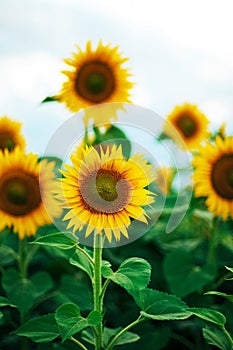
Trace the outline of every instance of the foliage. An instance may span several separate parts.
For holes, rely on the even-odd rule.
[[[233,243],[232,236],[233,224],[232,219],[222,220],[219,216],[213,217],[212,212],[208,211],[203,198],[197,198],[190,187],[185,185],[180,192],[172,182],[164,199],[164,206],[160,213],[156,202],[149,207],[147,217],[157,218],[155,225],[150,225],[147,233],[130,244],[116,245],[116,247],[103,249],[97,245],[88,248],[79,242],[76,236],[66,232],[58,232],[58,228],[53,224],[40,227],[37,231],[36,236],[20,240],[11,228],[5,228],[0,235],[0,271],[1,275],[0,292],[0,350],[14,349],[27,350],[31,349],[44,350],[84,349],[109,350],[116,348],[124,350],[142,349],[147,350],[172,350],[178,348],[182,350],[218,349],[233,350],[233,290]],[[122,146],[124,157],[129,159],[132,149],[132,144],[125,132],[118,127],[109,123],[104,130],[92,124],[92,139],[85,128],[83,143],[94,146],[110,147],[114,144]],[[61,179],[62,160],[55,157],[45,156],[46,160],[55,162],[55,175]],[[159,199],[164,196],[158,182],[153,185]],[[188,169],[174,169],[173,180]],[[172,141],[162,132],[157,141]],[[56,97],[47,97],[42,102],[58,101]],[[168,229],[168,224],[177,223],[171,233]],[[213,141],[222,134],[216,133],[209,138]],[[190,198],[190,203],[185,202]]]

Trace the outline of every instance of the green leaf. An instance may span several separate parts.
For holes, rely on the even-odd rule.
[[[206,292],[205,295],[214,295],[218,296],[223,297],[231,301],[232,303],[233,301],[233,295],[230,295],[225,293],[214,291],[208,291],[210,292]]]
[[[10,264],[14,262],[14,260],[15,260],[11,254],[9,254],[9,251],[12,251],[13,255],[14,254],[12,249],[5,248],[5,245],[1,245],[0,248],[0,256],[1,266],[3,267]]]
[[[130,343],[138,341],[140,338],[140,336],[134,333],[130,332],[125,332],[122,336],[118,338],[118,340],[113,344],[116,345],[123,345],[127,343]],[[103,344],[105,349],[115,335],[116,335],[123,329],[120,327],[115,329],[111,329],[106,327],[104,327],[103,334]]]
[[[14,331],[13,334],[16,334],[20,336],[24,336],[29,338],[33,341],[37,343],[44,342],[49,342],[55,339],[60,335],[59,332],[57,325],[54,318],[54,314],[50,314],[42,316],[33,319],[29,321]]]
[[[95,345],[95,337],[92,330],[90,329],[86,329],[82,331],[81,335],[82,339],[90,344]]]
[[[3,317],[3,314],[4,313],[0,312],[0,321]]]
[[[233,273],[233,268],[231,268],[227,266],[225,266],[226,269]]]
[[[106,260],[102,260],[102,262],[101,271],[104,278],[108,278],[113,275],[113,272],[111,268],[111,264],[110,262]]]
[[[215,278],[216,274],[216,269],[212,266],[205,266],[203,267],[196,264],[193,259],[192,255],[191,253],[181,249],[177,249],[177,250],[168,254],[167,255],[164,260],[164,272],[170,288],[171,292],[175,294],[180,297],[184,297],[192,293],[201,289]]]
[[[117,284],[126,289],[128,293],[133,294],[138,293],[139,290],[146,288],[150,280],[151,271],[151,267],[149,263],[145,260],[141,258],[137,258],[133,257],[135,258],[130,258],[125,260],[120,266],[118,270],[114,274],[109,267],[105,266],[104,271],[102,267],[102,272],[104,272],[104,277],[110,279]]]
[[[110,145],[114,144],[117,146],[122,145],[122,149],[124,157],[129,158],[131,150],[131,144],[125,133],[119,128],[114,125],[110,125],[112,126],[106,130],[104,134],[99,132],[99,128],[93,127],[93,130],[95,134],[96,138],[94,145],[100,143],[104,143],[104,145]]]
[[[202,319],[203,319],[212,323],[214,323],[220,326],[222,326],[225,324],[226,320],[225,316],[221,313],[215,310],[203,308],[189,308],[189,311],[192,312],[193,315],[197,316]]]
[[[35,297],[37,297],[41,296],[53,288],[53,282],[50,276],[47,272],[43,271],[39,271],[31,277],[31,281],[33,284],[35,288]]]
[[[21,312],[25,312],[29,310],[33,304],[34,301],[36,297],[36,292],[35,288],[33,284],[30,280],[26,279],[21,279],[18,274],[17,270],[11,268],[4,271],[2,277],[2,286],[5,291],[7,296],[13,304],[14,304],[19,308]]]
[[[42,271],[38,272],[32,276],[30,280],[28,279],[20,279],[18,272],[14,269],[8,269],[3,272],[2,283],[3,287],[8,297],[13,304],[19,308],[21,312],[25,312],[29,310],[33,305],[34,301],[39,297],[43,295],[53,287],[53,282],[50,276],[47,272]]]
[[[74,253],[75,252],[75,248],[74,247],[70,249],[60,249],[59,247],[51,246],[43,246],[44,249],[51,257],[55,258],[64,259],[68,261]]]
[[[166,133],[163,132],[162,131],[158,137],[156,137],[157,142],[158,141],[162,141],[163,140],[170,139],[170,135],[169,137]]]
[[[173,320],[184,319],[188,318],[193,314],[189,310],[188,306],[180,299],[174,295],[170,295],[166,293],[155,290],[150,289],[146,289],[139,292],[138,296],[135,297],[135,301],[141,309],[141,315],[148,319],[161,320]]]
[[[30,244],[36,244],[48,246],[56,247],[64,250],[73,248],[77,243],[77,241],[68,237],[67,236],[67,235],[61,232],[57,232],[59,233],[54,233],[44,236],[41,237],[35,241]]]
[[[59,289],[60,291],[59,304],[72,302],[80,306],[81,311],[88,311],[93,309],[93,293],[91,285],[88,280],[82,279],[78,282],[73,276],[67,275],[63,275],[61,279],[61,284]]]
[[[49,102],[54,102],[59,100],[60,99],[53,97],[55,96],[47,96],[46,98],[42,100],[41,104]]]
[[[132,332],[125,332],[115,343],[115,345],[123,345],[127,343],[130,343],[138,341],[140,338],[140,336],[139,335]]]
[[[125,332],[115,343],[115,345],[123,345],[128,343],[132,343],[137,341],[141,338],[137,334],[130,332]],[[103,344],[105,349],[109,343],[115,335],[119,333],[122,329],[121,327],[115,329],[111,329],[106,327],[104,327],[103,334]],[[95,345],[95,337],[91,329],[87,329],[82,332],[82,339],[89,343],[93,345]]]
[[[16,305],[12,304],[7,298],[1,297],[0,298],[0,307],[7,306],[16,307]]]
[[[80,315],[80,311],[77,305],[76,305],[72,303],[68,303],[63,305],[56,310],[55,317],[63,342],[69,338],[73,335],[79,332],[88,326],[88,321]]]
[[[232,268],[225,266],[225,268],[229,271],[233,273],[233,268]],[[233,278],[227,278],[227,280],[233,280]]]
[[[71,264],[78,267],[89,275],[91,279],[93,276],[93,267],[91,263],[87,257],[81,251],[77,250],[76,250],[72,257],[71,256],[70,260],[69,260]]]
[[[222,350],[232,350],[232,343],[226,333],[224,332],[220,329],[216,327],[207,327],[203,329],[203,335],[205,339],[208,344],[213,345],[218,348]]]
[[[87,318],[88,325],[91,326],[95,326],[99,325],[102,320],[102,316],[101,315],[98,311],[94,310],[90,312]]]
[[[197,219],[201,219],[209,223],[210,226],[212,223],[213,216],[212,212],[208,211],[209,210],[194,209],[192,214],[193,216],[199,218]]]

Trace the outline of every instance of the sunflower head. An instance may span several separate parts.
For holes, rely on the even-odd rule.
[[[8,150],[9,152],[13,151],[16,146],[20,147],[22,149],[26,148],[25,147],[25,140],[21,134],[20,132],[21,130],[21,123],[13,120],[5,116],[1,116],[3,117],[0,117],[0,151]]]
[[[181,143],[174,129],[178,132],[181,138],[185,145],[189,150],[193,150],[199,147],[200,143],[204,140],[208,138],[209,134],[207,127],[209,122],[205,115],[199,111],[198,106],[187,103],[175,107],[171,113],[167,117],[167,121],[170,123],[165,123],[164,128],[165,133],[173,139],[183,148],[183,143]]]
[[[72,58],[65,59],[64,62],[70,66],[70,70],[62,71],[67,77],[67,81],[65,81],[59,94],[54,97],[61,102],[64,102],[69,109],[73,112],[77,112],[81,109],[89,107],[97,104],[101,104],[111,102],[130,102],[129,97],[129,90],[133,87],[133,83],[129,81],[130,74],[129,74],[127,69],[122,67],[122,64],[126,62],[129,58],[123,58],[119,52],[117,47],[111,47],[110,44],[104,46],[101,40],[96,49],[92,49],[91,41],[88,41],[86,45],[86,50],[82,51],[82,49],[78,46],[78,52],[74,53]],[[115,117],[116,111],[115,109],[112,114],[108,115],[109,120]]]
[[[53,196],[56,189],[56,185],[55,176],[53,171],[54,163],[49,163],[43,159],[39,164],[37,155],[31,153],[27,155],[17,147],[13,153],[8,151],[0,153],[0,214],[1,219],[0,224],[0,231],[6,227],[12,228],[14,233],[18,233],[20,240],[27,236],[35,235],[38,227],[52,222],[52,218],[49,217],[43,203],[49,208],[49,213],[54,217],[60,216],[62,211],[58,202]],[[40,180],[39,178],[40,171]]]
[[[195,195],[198,197],[207,197],[206,204],[209,210],[212,211],[214,216],[221,216],[225,221],[230,215],[233,219],[233,137],[227,137],[223,139],[218,135],[214,144],[208,143],[204,147],[200,148],[199,154],[194,157],[193,164],[195,166],[194,177]]]
[[[123,156],[121,148],[114,145],[110,148],[108,147],[104,150],[100,147],[97,149],[90,147],[83,148],[81,157],[75,153],[71,156],[72,166],[65,164],[65,170],[62,171],[64,178],[61,179],[62,185],[62,193],[59,195],[63,200],[68,211],[63,220],[69,220],[67,228],[73,227],[73,232],[85,228],[87,238],[93,231],[97,234],[104,234],[111,243],[113,234],[117,242],[122,234],[128,238],[128,228],[132,219],[147,223],[147,215],[143,207],[151,204],[154,200],[154,194],[146,188],[150,183],[154,181],[154,173],[151,166],[144,160],[142,155],[136,154],[127,160]]]

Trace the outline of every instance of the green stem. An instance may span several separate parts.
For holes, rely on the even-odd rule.
[[[207,259],[207,264],[210,265],[214,265],[216,262],[216,249],[218,245],[218,231],[217,222],[218,224],[217,218],[214,218],[213,223],[213,228],[211,234],[209,245],[209,247]]]
[[[82,343],[75,338],[73,337],[71,337],[70,340],[76,344],[82,349],[84,350],[88,350]]]
[[[225,334],[229,340],[232,346],[233,346],[233,340],[231,336],[224,326],[223,325],[222,329]]]
[[[1,249],[5,250],[8,254],[10,254],[17,262],[19,259],[19,258],[17,254],[14,250],[7,246],[3,245],[1,245]]]
[[[39,248],[39,245],[32,245],[34,246],[30,246],[28,252],[27,251],[27,256],[25,258],[25,264],[26,270],[31,260],[36,252]]]
[[[139,318],[127,326],[123,329],[117,334],[116,335],[111,341],[107,347],[106,350],[111,350],[115,342],[126,332],[133,327],[141,322],[145,321],[147,319],[139,317]]]
[[[93,283],[94,295],[94,310],[100,312],[98,313],[102,314],[102,300],[100,296],[101,295],[102,283],[101,267],[102,265],[102,239],[101,234],[95,234],[94,241],[94,279]],[[95,345],[95,350],[100,350],[102,346],[102,323],[100,323],[96,328],[97,333]]]
[[[232,272],[227,272],[227,273],[218,279],[213,285],[213,289],[215,290],[219,288],[219,286],[221,286],[228,278],[232,277]]]
[[[75,248],[81,252],[83,253],[81,254],[84,254],[92,265],[93,267],[94,265],[94,261],[88,253],[82,248],[77,244],[76,246],[75,244]]]
[[[24,238],[23,240],[19,239],[18,254],[18,260],[19,274],[22,281],[27,279],[27,264],[26,260],[27,256],[26,239]],[[21,344],[20,349],[23,350],[28,350],[29,348],[29,343],[28,339],[23,337],[21,340]],[[27,321],[28,317],[28,313],[26,312],[20,311],[20,323],[21,325],[25,323]]]
[[[26,243],[25,238],[21,240],[20,238],[19,243],[19,254],[18,252],[19,258],[18,256],[19,271],[21,279],[26,279],[27,277],[27,272],[26,255]]]
[[[108,286],[111,281],[110,279],[107,279],[104,284],[102,290],[100,294],[100,298],[102,305],[103,303],[103,301],[106,290]]]

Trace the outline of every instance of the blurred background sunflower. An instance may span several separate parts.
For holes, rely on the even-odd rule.
[[[187,103],[182,104],[184,105],[179,105],[175,106],[171,113],[167,115],[166,122],[164,128],[165,133],[169,136],[178,144],[180,143],[180,139],[174,132],[174,128],[179,134],[185,145],[189,150],[194,150],[199,147],[201,142],[205,141],[210,135],[207,128],[209,123],[209,121],[205,115],[198,109],[198,106]],[[183,148],[183,143],[179,145]]]
[[[22,125],[20,122],[12,120],[6,116],[2,116],[1,118],[0,116],[0,150],[3,151],[7,149],[9,151],[13,151],[15,148],[17,146],[24,150],[25,147],[25,140],[22,134],[21,133],[21,129]]]
[[[195,168],[194,175],[195,195],[198,197],[206,197],[206,204],[209,210],[213,212],[214,216],[221,216],[226,221],[229,215],[233,219],[233,137],[227,137],[223,139],[218,136],[214,144],[208,143],[200,149],[199,154],[194,157],[193,164]]]
[[[56,188],[55,175],[53,172],[54,163],[48,163],[47,160],[42,160],[39,164],[37,155],[31,153],[27,155],[17,147],[14,152],[0,152],[0,200],[0,231],[7,227],[19,235],[19,238],[22,239],[26,236],[31,236],[36,234],[38,227],[47,224],[52,223],[52,219],[61,215],[61,209],[58,201],[54,197],[54,192]],[[44,203],[49,210],[51,217],[49,217],[45,208]]]
[[[59,101],[65,103],[68,108],[73,112],[77,112],[81,109],[96,105],[103,103],[114,102],[130,102],[129,97],[129,89],[133,88],[133,83],[128,80],[130,75],[127,69],[121,66],[129,59],[121,56],[119,52],[119,46],[111,47],[110,44],[104,46],[101,40],[96,49],[92,49],[91,41],[89,40],[86,45],[86,50],[82,50],[79,46],[77,47],[78,53],[74,52],[72,58],[65,59],[64,62],[69,65],[71,69],[62,72],[68,77],[68,80],[63,83],[62,88],[59,94],[54,97]],[[112,115],[108,115],[108,118],[114,117],[116,120],[116,111],[113,111]],[[110,113],[108,109],[107,114]]]

